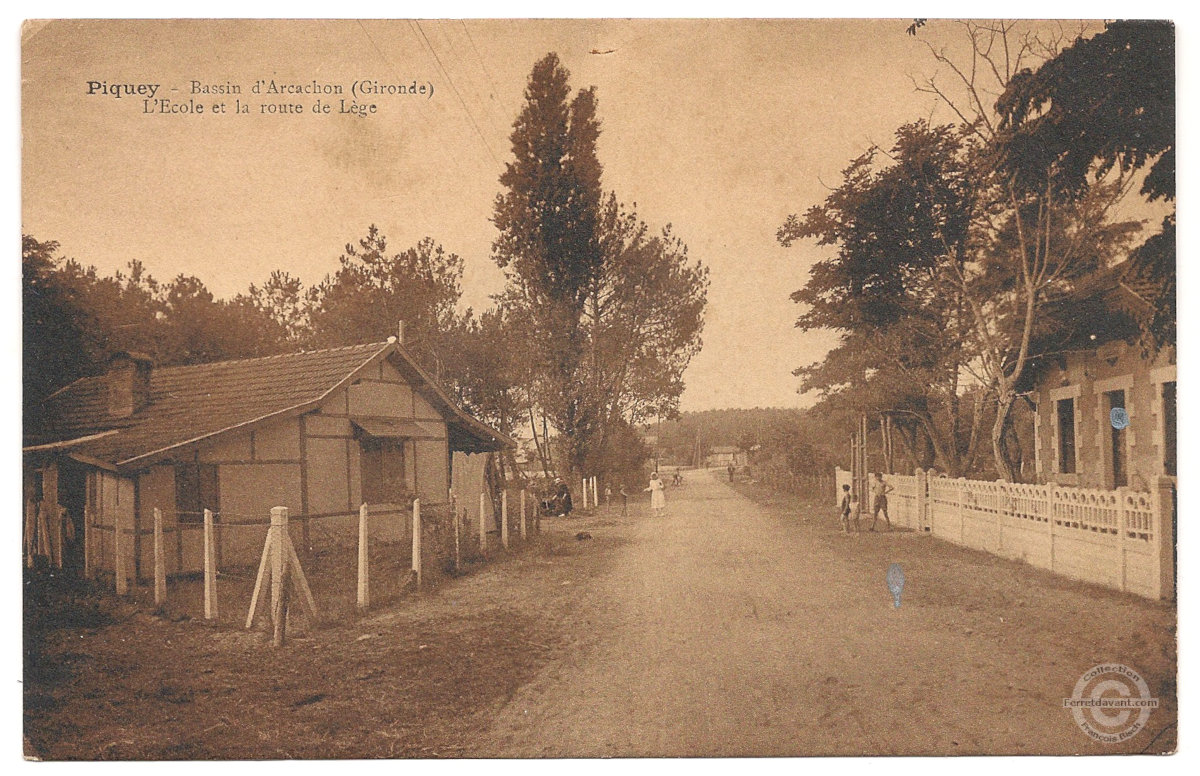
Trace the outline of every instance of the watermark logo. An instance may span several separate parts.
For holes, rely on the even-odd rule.
[[[1122,664],[1100,664],[1084,673],[1077,682],[1071,697],[1063,699],[1063,707],[1069,709],[1080,728],[1090,737],[1102,743],[1120,743],[1131,738],[1144,728],[1152,709],[1157,708],[1159,701],[1151,696],[1147,683],[1136,671]]]

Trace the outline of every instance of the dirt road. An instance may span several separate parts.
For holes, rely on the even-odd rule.
[[[94,592],[56,627],[29,642],[29,615],[41,611],[35,598],[26,600],[27,649],[36,644],[25,674],[25,754],[47,759],[235,759],[508,756],[677,756],[1163,752],[1175,748],[1175,607],[1087,585],[909,532],[840,535],[829,505],[773,493],[758,483],[725,483],[721,477],[693,471],[684,489],[669,489],[666,517],[650,518],[642,501],[624,518],[615,508],[544,520],[544,533],[455,579],[300,633],[278,653],[269,647],[270,633],[155,614],[140,603]],[[1082,674],[1099,663],[1123,663],[1140,673],[1159,702],[1144,730],[1120,745],[1102,745],[1084,735],[1062,704]],[[900,609],[894,608],[884,575],[895,561],[907,575]],[[240,613],[248,602],[234,597],[221,604]],[[353,592],[353,575],[339,581]]]
[[[608,570],[585,591],[593,637],[582,640],[515,693],[473,749],[483,756],[735,756],[768,755],[1042,753],[1139,751],[1167,726],[1150,751],[1173,748],[1173,697],[1153,713],[1146,730],[1121,746],[1094,743],[1082,733],[1062,704],[1083,672],[1100,662],[1122,662],[1143,673],[1155,695],[1174,694],[1171,607],[1078,584],[907,532],[839,535],[829,513],[792,514],[753,504],[716,477],[696,472],[685,489],[670,490],[667,516],[634,521]],[[895,608],[884,581],[889,563],[900,562],[907,576],[901,608]]]

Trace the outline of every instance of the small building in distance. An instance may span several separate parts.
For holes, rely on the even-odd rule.
[[[739,468],[746,465],[748,460],[746,452],[734,446],[716,446],[710,449],[706,457],[706,467],[725,467],[732,465]]]

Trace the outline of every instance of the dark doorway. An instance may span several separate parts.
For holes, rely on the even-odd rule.
[[[66,509],[67,520],[64,526],[63,551],[63,570],[81,577],[84,571],[84,536],[86,501],[86,481],[87,467],[71,459],[64,458],[59,461],[58,492],[58,503]]]

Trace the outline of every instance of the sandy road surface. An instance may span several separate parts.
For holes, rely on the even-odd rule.
[[[1155,693],[1174,694],[1171,608],[1082,585],[910,533],[843,536],[832,531],[832,515],[794,515],[753,504],[715,476],[697,471],[683,490],[671,490],[665,518],[621,522],[625,538],[611,564],[579,594],[587,597],[588,633],[513,695],[470,749],[483,756],[749,756],[754,755],[1044,753],[1139,751],[1174,718],[1173,699],[1152,714],[1146,730],[1124,745],[1098,745],[1083,735],[1061,703],[1082,673],[1099,662],[1121,661],[1144,673]],[[901,608],[895,610],[884,581],[888,563],[901,562],[908,579]],[[1174,746],[1170,728],[1152,751]]]

